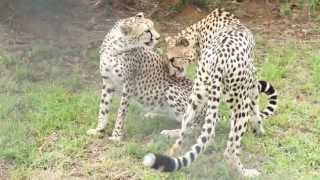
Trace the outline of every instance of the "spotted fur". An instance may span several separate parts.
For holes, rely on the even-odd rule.
[[[197,64],[200,57],[199,47],[198,43],[196,46],[190,44],[182,38],[176,37],[177,38],[168,37],[166,38],[167,46],[167,54],[168,64],[170,75],[180,77],[186,77],[186,71],[187,67],[191,64]],[[278,102],[277,101],[277,93],[272,84],[264,80],[259,80],[257,87],[259,91],[259,94],[263,93],[268,96],[268,103],[267,107],[263,110],[259,112],[260,119],[265,119],[273,115],[277,107]],[[263,126],[257,126],[253,127],[253,132],[258,133],[264,133]],[[259,101],[258,99],[254,99],[250,105],[251,110],[253,110],[255,103]],[[262,123],[262,121],[258,121],[258,125]],[[180,42],[184,40],[186,42]]]
[[[200,55],[196,76],[193,87],[184,116],[181,129],[180,136],[171,149],[171,155],[182,145],[185,134],[189,129],[191,123],[197,113],[198,108],[204,104],[208,107],[204,121],[203,119],[202,131],[196,142],[189,151],[176,158],[164,155],[156,154],[149,154],[145,156],[144,164],[153,168],[165,171],[174,171],[190,165],[205,149],[210,140],[215,136],[215,127],[219,118],[219,114],[218,109],[223,95],[226,102],[231,110],[230,127],[230,131],[226,149],[224,153],[225,157],[232,167],[234,167],[242,176],[256,176],[260,173],[255,169],[248,169],[244,167],[239,158],[240,152],[240,145],[241,139],[247,128],[250,112],[250,104],[252,100],[257,100],[259,94],[258,83],[256,77],[256,70],[253,63],[255,42],[253,35],[249,29],[239,22],[240,21],[230,13],[217,9],[203,19],[180,32],[175,38],[178,39],[176,43],[182,47],[189,45],[193,47],[197,47]],[[259,107],[257,102],[254,102],[252,120],[257,126],[261,126],[257,123],[262,120],[259,114]]]
[[[134,100],[150,109],[169,109],[177,118],[181,120],[187,105],[188,98],[191,93],[193,82],[189,79],[184,77],[180,78],[174,76],[170,76],[168,65],[156,51],[152,47],[159,38],[159,34],[154,30],[152,22],[148,19],[144,18],[141,13],[133,17],[121,20],[115,25],[105,37],[100,50],[100,71],[102,78],[103,85],[102,90],[97,128],[88,130],[88,134],[97,135],[101,135],[107,126],[111,101],[111,97],[118,91],[121,95],[121,100],[115,125],[110,139],[115,140],[121,140],[124,134],[123,129],[127,114],[129,104],[129,100]]]

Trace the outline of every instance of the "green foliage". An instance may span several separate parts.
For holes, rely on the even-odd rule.
[[[286,0],[280,4],[280,14],[283,16],[287,16],[291,15],[292,11],[291,10],[291,2],[290,4],[289,0]]]
[[[314,70],[313,79],[314,81],[318,88],[319,87],[320,89],[320,54],[318,53],[316,54],[312,54],[311,65],[313,72]]]
[[[319,9],[320,5],[320,0],[300,0],[300,4],[304,7],[307,7],[309,11],[313,12],[312,13]]]

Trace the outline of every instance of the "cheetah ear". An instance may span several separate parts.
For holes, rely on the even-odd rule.
[[[190,43],[189,42],[187,39],[182,37],[183,38],[178,39],[178,40],[176,44],[177,46],[181,46],[188,47]]]
[[[142,12],[140,12],[136,14],[135,17],[138,18],[144,18],[144,13]]]
[[[120,29],[121,33],[125,34],[123,35],[127,35],[132,31],[132,27],[125,23],[121,25],[120,24]]]

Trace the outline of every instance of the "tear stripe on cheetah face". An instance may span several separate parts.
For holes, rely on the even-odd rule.
[[[249,119],[250,107],[250,103],[254,104],[251,110],[255,111],[252,118],[258,125],[261,120],[259,113],[258,99],[259,95],[258,83],[256,79],[256,71],[253,63],[254,57],[253,50],[255,46],[255,41],[251,32],[236,18],[230,13],[219,10],[216,10],[205,18],[185,29],[176,36],[176,42],[172,44],[182,52],[198,43],[200,55],[197,71],[192,93],[189,100],[182,123],[181,134],[171,150],[174,153],[176,149],[180,147],[183,141],[184,135],[189,128],[190,123],[196,114],[197,109],[203,104],[207,104],[208,108],[206,117],[202,126],[203,130],[197,140],[197,143],[193,145],[189,151],[176,158],[164,155],[150,154],[144,157],[148,160],[147,166],[164,171],[174,171],[190,165],[204,150],[210,140],[214,137],[215,127],[219,117],[218,108],[222,96],[226,96],[226,101],[232,111],[231,115],[230,130],[225,156],[232,166],[233,166],[244,176],[255,176],[259,174],[257,170],[244,168],[239,158],[240,150],[240,141],[246,130]],[[171,47],[169,47],[168,54],[170,54]]]
[[[163,109],[167,108],[176,115],[177,118],[181,117],[184,113],[188,98],[191,93],[193,82],[187,78],[176,78],[169,75],[168,66],[158,53],[150,47],[145,47],[144,39],[131,37],[130,33],[123,33],[121,29],[123,22],[132,21],[131,27],[131,31],[143,33],[140,26],[134,24],[135,20],[132,19],[138,18],[140,23],[144,22],[150,26],[150,20],[146,19],[140,19],[143,17],[132,17],[127,19],[121,20],[113,27],[105,37],[100,52],[100,70],[103,85],[102,88],[99,112],[98,123],[97,127],[86,132],[93,135],[100,134],[107,126],[112,96],[116,93],[121,94],[121,100],[115,125],[110,140],[120,140],[123,136],[123,130],[130,100],[134,100],[150,109],[159,107]]]

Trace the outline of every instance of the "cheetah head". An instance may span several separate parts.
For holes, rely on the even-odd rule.
[[[169,66],[169,72],[171,76],[184,77],[186,73],[187,66],[190,64],[195,63],[198,61],[199,54],[197,50],[198,49],[196,45],[198,43],[192,42],[186,38],[182,37],[178,38],[167,37],[165,40],[167,44],[167,53],[166,53]]]
[[[159,33],[155,30],[153,22],[149,19],[145,18],[143,13],[140,12],[134,16],[123,20],[120,24],[119,27],[121,34],[128,43],[129,43],[128,46],[136,47],[147,46],[152,47],[157,43],[160,38],[160,37]]]

